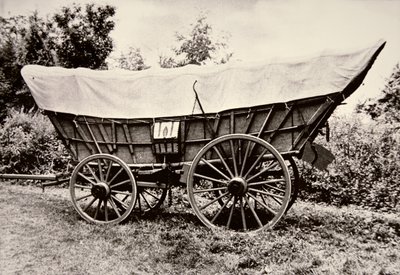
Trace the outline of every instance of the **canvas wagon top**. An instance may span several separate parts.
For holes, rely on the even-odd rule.
[[[98,117],[115,118],[149,118],[187,115],[200,112],[194,109],[196,98],[191,86],[197,81],[196,89],[205,113],[216,113],[224,110],[290,101],[334,93],[341,92],[347,97],[356,89],[361,81],[384,46],[385,41],[380,41],[372,46],[358,51],[342,54],[325,54],[301,61],[265,63],[228,64],[215,66],[201,66],[189,65],[184,67],[171,69],[150,69],[143,71],[133,71],[119,70],[99,71],[82,68],[72,69],[34,65],[26,65],[21,72],[36,102],[41,109],[57,112]]]

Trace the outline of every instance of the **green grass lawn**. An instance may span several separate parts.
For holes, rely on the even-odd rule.
[[[60,188],[46,189],[45,194],[37,187],[14,185],[8,182],[0,182],[0,274],[400,274],[400,218],[398,214],[384,214],[352,207],[339,208],[302,202],[297,202],[282,221],[272,230],[256,234],[237,234],[225,231],[213,232],[204,227],[184,204],[178,202],[179,196],[174,197],[172,207],[163,209],[154,214],[143,216],[133,214],[128,221],[121,225],[111,226],[102,226],[92,225],[80,219],[69,201],[68,190]]]

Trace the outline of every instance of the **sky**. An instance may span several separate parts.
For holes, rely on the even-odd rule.
[[[384,86],[385,81],[390,75],[395,65],[400,62],[400,0],[235,0],[95,0],[96,4],[109,4],[116,7],[115,29],[111,34],[115,43],[114,57],[131,47],[140,48],[147,64],[156,66],[159,54],[168,54],[175,43],[175,32],[185,33],[190,30],[190,24],[194,23],[200,12],[205,12],[216,36],[229,36],[228,44],[234,61],[251,61],[299,58],[316,55],[324,51],[350,51],[367,47],[382,39],[387,41],[386,46],[365,79],[364,84],[355,94],[346,101],[348,106],[341,108],[345,111],[353,109],[355,104],[378,95]],[[5,17],[29,14],[36,10],[43,16],[59,11],[61,7],[74,3],[89,3],[89,0],[74,1],[64,0],[0,0],[0,16]]]

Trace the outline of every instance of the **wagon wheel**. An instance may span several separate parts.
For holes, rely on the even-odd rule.
[[[90,222],[101,224],[115,224],[124,220],[132,211],[135,204],[137,193],[136,181],[129,167],[120,158],[107,154],[95,154],[84,159],[77,165],[72,174],[70,182],[70,191],[72,202],[74,207],[81,217]]]
[[[291,179],[291,194],[290,199],[286,212],[290,209],[296,200],[298,196],[299,190],[299,172],[296,164],[294,160],[291,156],[287,156],[286,159],[288,168]]]
[[[283,158],[276,149],[264,140],[253,136],[242,134],[230,134],[213,140],[201,149],[194,159],[188,174],[187,189],[191,205],[198,218],[208,227],[213,229],[223,227],[238,231],[255,231],[270,228],[278,222],[283,215],[289,203],[291,192],[291,181],[288,169]]]
[[[155,210],[161,207],[166,197],[168,189],[167,188],[151,187],[141,186],[140,182],[138,182],[137,199],[136,199],[134,211],[137,211],[141,213],[144,213]]]

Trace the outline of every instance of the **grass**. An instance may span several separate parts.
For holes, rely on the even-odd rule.
[[[286,216],[274,229],[260,233],[244,235],[227,232],[212,232],[200,224],[197,218],[185,204],[178,201],[181,196],[175,196],[173,206],[150,215],[142,216],[132,215],[128,221],[123,224],[115,226],[98,226],[89,224],[80,219],[69,201],[68,190],[60,188],[47,189],[44,194],[38,187],[13,185],[9,182],[0,182],[0,274],[383,274],[400,274],[400,220],[399,215],[379,213],[352,207],[339,208],[302,202],[296,203]]]

